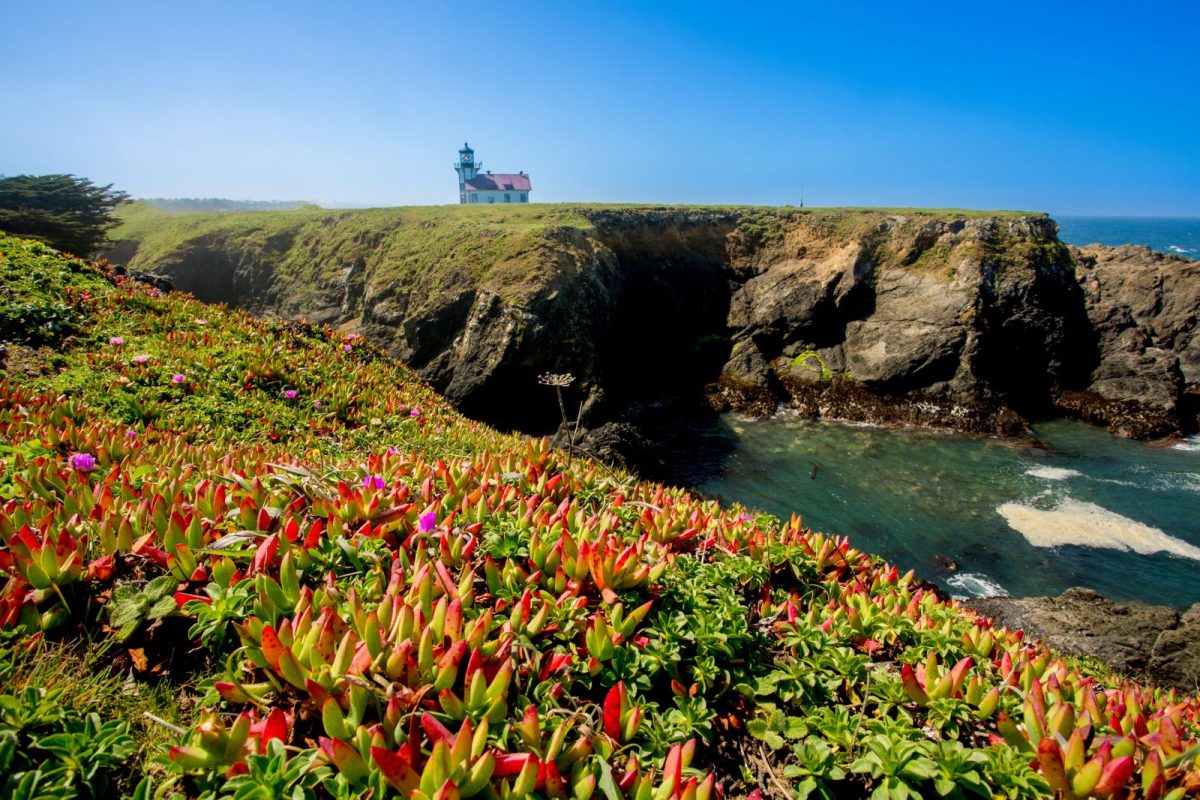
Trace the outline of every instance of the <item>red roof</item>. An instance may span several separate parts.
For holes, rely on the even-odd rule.
[[[464,183],[468,190],[485,191],[531,191],[531,184],[529,176],[524,174],[481,173]]]

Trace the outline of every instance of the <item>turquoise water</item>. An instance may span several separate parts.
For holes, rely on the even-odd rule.
[[[1096,243],[1110,245],[1119,245],[1129,243],[1145,245],[1155,250],[1200,260],[1200,219],[1193,218],[1107,217],[1056,217],[1062,241],[1079,246]]]
[[[1056,594],[1071,586],[1087,586],[1113,598],[1185,606],[1200,600],[1200,439],[1193,438],[1173,447],[1154,447],[1117,438],[1084,423],[1057,420],[1034,427],[1040,445],[930,431],[888,429],[809,420],[787,415],[752,422],[729,414],[721,419],[719,433],[733,449],[719,474],[698,484],[700,491],[785,517],[798,512],[807,527],[850,536],[855,546],[918,572],[959,596]]]

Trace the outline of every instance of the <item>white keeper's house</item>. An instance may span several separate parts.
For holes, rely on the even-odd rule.
[[[489,203],[528,203],[531,189],[530,177],[524,171],[514,174],[485,172],[481,171],[482,162],[475,162],[474,152],[465,142],[463,148],[459,150],[459,158],[454,168],[458,174],[460,198],[460,203],[466,204]]]

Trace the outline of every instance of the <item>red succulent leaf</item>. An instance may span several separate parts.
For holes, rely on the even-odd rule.
[[[434,741],[441,739],[445,741],[448,745],[453,746],[455,737],[446,727],[428,712],[424,712],[421,717],[421,724],[427,736]]]
[[[278,671],[281,656],[285,648],[272,626],[266,625],[263,629],[261,637],[261,645],[264,656],[270,666]]]
[[[257,549],[252,562],[251,572],[256,574],[265,572],[269,567],[276,553],[278,545],[278,534],[271,534],[262,541]],[[261,513],[266,513],[264,508]]]
[[[184,592],[175,592],[174,597],[177,606],[181,608],[187,603],[191,601],[199,601],[211,605],[213,601],[208,596]]]
[[[1057,793],[1064,793],[1072,790],[1068,780],[1060,746],[1057,741],[1050,738],[1043,738],[1038,746],[1038,762],[1042,773],[1053,791]]]
[[[383,747],[372,747],[370,751],[371,757],[382,773],[384,777],[397,791],[406,796],[419,787],[420,781],[420,775],[414,770],[406,751],[393,752]]]
[[[277,739],[287,744],[288,724],[286,713],[280,708],[274,708],[266,718],[264,724],[259,744],[259,753],[265,753],[267,745],[270,741]]]
[[[1134,771],[1135,763],[1133,757],[1126,755],[1109,761],[1105,766],[1100,779],[1093,791],[1100,796],[1107,797],[1112,795],[1125,786]]]
[[[621,715],[627,696],[627,691],[623,682],[618,682],[607,693],[603,706],[603,725],[605,733],[612,738],[619,740],[621,728]]]
[[[495,766],[492,777],[506,777],[519,774],[531,760],[538,764],[537,757],[530,753],[520,753],[506,754],[496,753],[495,758]]]

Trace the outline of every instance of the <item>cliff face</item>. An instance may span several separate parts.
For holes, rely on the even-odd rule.
[[[1145,247],[1126,246],[1113,248],[1095,245],[1072,251],[1099,360],[1090,377],[1087,394],[1063,393],[1062,405],[1128,435],[1141,437],[1170,433],[1176,425],[1193,432],[1197,427],[1200,397],[1200,262],[1155,252]]]
[[[712,407],[770,414],[781,401],[809,413],[868,420],[942,424],[979,431],[1018,432],[1029,417],[1063,410],[1134,436],[1156,436],[1196,426],[1188,388],[1200,379],[1200,341],[1196,333],[1200,264],[1135,248],[1068,248],[1057,240],[1055,223],[1044,216],[830,210],[550,207],[509,210],[457,209],[164,216],[133,224],[120,248],[131,268],[160,274],[204,300],[225,302],[263,315],[299,316],[368,334],[405,360],[467,414],[503,427],[547,432],[560,420],[556,396],[536,380],[545,372],[570,372],[578,379],[567,395],[569,415],[582,406],[584,428],[628,432],[610,425],[661,401],[707,401]]]

